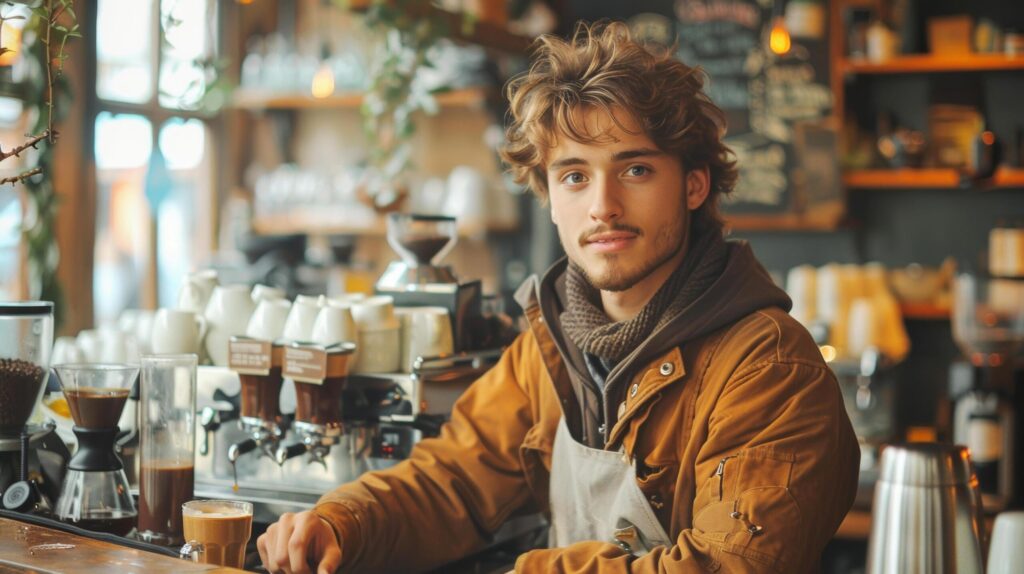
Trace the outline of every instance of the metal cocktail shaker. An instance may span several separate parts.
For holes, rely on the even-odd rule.
[[[867,574],[886,574],[927,572],[933,574],[983,574],[983,526],[978,482],[973,470],[968,449],[961,446],[932,443],[913,443],[887,446],[882,453],[880,476],[875,488],[867,566]]]

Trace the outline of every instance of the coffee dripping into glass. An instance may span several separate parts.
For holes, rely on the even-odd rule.
[[[135,526],[137,513],[122,462],[115,452],[115,443],[120,429],[117,425],[132,387],[139,375],[139,367],[135,365],[113,364],[66,364],[54,366],[53,370],[59,382],[75,424],[73,431],[78,441],[78,449],[69,462],[61,493],[55,508],[57,518],[86,529],[125,535]]]
[[[353,343],[344,342],[326,346],[311,344],[294,343],[286,348],[284,358],[284,374],[295,381],[296,403],[295,418],[292,428],[300,442],[278,447],[273,458],[282,466],[289,459],[309,452],[309,462],[318,462],[326,467],[325,459],[334,445],[338,444],[346,430],[343,419],[343,393],[345,389],[353,355],[356,347]]]

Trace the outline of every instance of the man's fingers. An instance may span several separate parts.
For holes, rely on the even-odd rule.
[[[318,566],[317,574],[334,574],[340,566],[342,557],[340,549],[334,544],[328,543],[327,548],[322,557]]]
[[[281,514],[279,521],[270,527],[272,528],[276,526],[276,530],[273,534],[270,545],[271,546],[270,557],[271,564],[269,569],[273,572],[286,572],[289,568],[288,543],[292,533],[293,527],[293,514],[289,513]],[[268,529],[268,536],[270,533],[270,529]]]
[[[266,544],[267,536],[266,532],[258,537],[257,542],[257,548],[260,558],[261,562],[265,568],[268,567],[268,558]]]
[[[290,567],[293,574],[310,574],[310,569],[307,560],[307,555],[311,538],[311,523],[305,520],[299,519],[296,522],[290,538],[287,544],[287,549]]]

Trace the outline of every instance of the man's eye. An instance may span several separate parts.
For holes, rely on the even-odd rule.
[[[573,172],[563,177],[563,182],[570,184],[579,184],[584,182],[585,178],[582,174],[577,172]]]
[[[643,176],[648,174],[650,170],[644,166],[631,166],[627,171],[628,175],[635,177]]]

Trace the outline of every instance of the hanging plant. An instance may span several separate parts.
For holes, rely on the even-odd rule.
[[[60,258],[55,235],[58,198],[53,186],[53,146],[59,133],[52,126],[63,117],[71,99],[63,73],[66,58],[65,47],[70,38],[81,38],[72,0],[44,0],[31,6],[31,15],[25,29],[25,43],[31,67],[24,87],[25,103],[32,125],[24,143],[10,150],[0,150],[0,161],[33,149],[28,158],[34,166],[15,176],[0,179],[0,184],[23,184],[26,191],[27,207],[22,229],[22,235],[27,247],[29,298],[54,302],[56,323],[60,325],[64,303],[63,292],[57,277],[57,268]],[[13,3],[5,1],[0,9],[13,7]]]
[[[414,81],[420,69],[433,66],[429,52],[448,32],[447,22],[431,5],[430,0],[371,0],[365,15],[365,26],[379,38],[379,45],[370,67],[368,86],[362,105],[363,127],[369,146],[367,174],[360,189],[363,200],[379,211],[384,212],[399,209],[408,193],[405,177],[411,165],[410,141],[415,132],[414,114],[419,111],[435,114],[438,108],[434,95],[447,88],[426,90]],[[351,7],[351,0],[337,0],[341,6]]]

